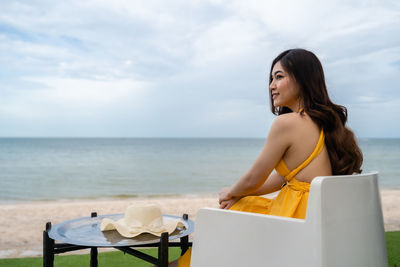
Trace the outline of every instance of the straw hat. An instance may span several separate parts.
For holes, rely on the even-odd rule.
[[[124,218],[117,221],[108,218],[104,218],[101,223],[101,231],[117,230],[122,236],[130,238],[134,237],[142,233],[150,233],[157,236],[161,236],[162,232],[167,232],[170,234],[179,226],[183,227],[184,225],[180,219],[163,218],[160,208],[153,204],[143,203],[136,203],[138,204],[133,204],[127,207]]]

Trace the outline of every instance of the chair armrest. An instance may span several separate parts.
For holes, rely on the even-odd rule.
[[[308,245],[304,244],[304,240],[310,239],[309,232],[305,230],[308,226],[305,220],[251,213],[208,208],[204,208],[197,212],[191,264],[192,267],[217,266],[265,266],[266,262],[270,266],[312,266],[316,259],[311,256],[306,260],[305,265],[299,265],[298,254],[304,257],[304,253],[312,254],[309,249]],[[265,255],[268,250],[268,259]]]

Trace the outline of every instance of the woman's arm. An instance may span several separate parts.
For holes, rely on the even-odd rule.
[[[255,196],[263,195],[275,192],[281,189],[285,181],[284,177],[275,172],[273,172],[268,178],[263,185],[250,195],[257,195]]]
[[[234,185],[229,188],[224,188],[220,194],[220,203],[221,203],[234,197],[241,197],[249,195],[255,192],[264,192],[265,188],[263,185],[279,161],[290,146],[291,123],[289,114],[277,116],[272,125],[266,142],[260,154],[253,165],[246,174],[241,177]],[[275,179],[271,183],[267,183],[266,187],[274,185],[273,188],[277,188],[277,183]]]

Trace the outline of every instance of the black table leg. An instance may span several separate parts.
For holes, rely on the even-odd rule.
[[[158,250],[158,262],[159,262],[158,266],[161,267],[168,267],[168,250],[169,240],[169,236],[168,232],[163,232],[165,233],[162,233]]]
[[[98,267],[98,249],[96,247],[92,247],[90,250],[90,267]],[[97,217],[97,212],[92,212],[91,215],[92,219],[94,217]]]
[[[48,232],[49,232],[51,228],[51,224],[52,223],[48,222],[46,224],[46,229],[43,233],[43,267],[53,267],[54,265],[54,240],[49,237]]]
[[[181,248],[181,256],[185,254],[184,253],[188,250],[189,246],[189,236],[185,236],[180,238]],[[189,220],[188,219],[188,214],[183,214],[183,216],[182,216],[185,221]]]
[[[92,247],[90,250],[90,267],[98,267],[98,257],[97,259],[98,253],[98,249],[96,247]]]
[[[187,250],[188,250],[189,246],[189,241],[188,243],[189,237],[187,236],[183,236],[185,237],[181,237],[180,240],[181,252],[181,256],[184,255]]]

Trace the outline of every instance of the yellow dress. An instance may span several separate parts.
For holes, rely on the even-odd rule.
[[[324,146],[324,135],[323,130],[321,130],[318,142],[313,152],[305,161],[292,171],[289,170],[282,158],[275,168],[278,173],[285,178],[286,182],[285,184],[275,199],[270,199],[258,196],[251,196],[243,197],[230,208],[230,210],[259,213],[264,214],[295,218],[304,219],[306,215],[307,204],[309,193],[310,183],[298,181],[295,177],[295,175],[309,164],[322,150]],[[190,266],[191,248],[179,259],[179,267],[185,267]]]

